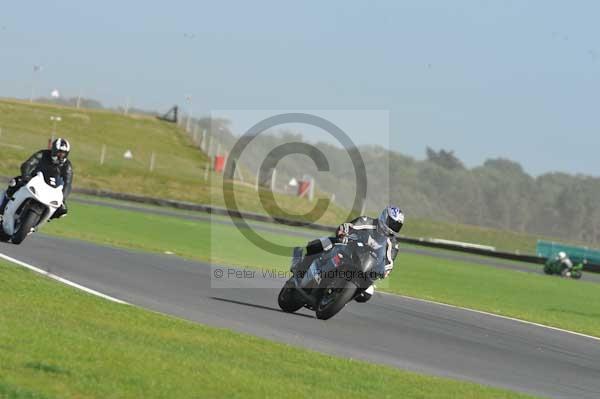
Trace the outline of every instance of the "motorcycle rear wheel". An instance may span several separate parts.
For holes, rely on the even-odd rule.
[[[357,288],[355,284],[340,278],[329,280],[321,285],[325,288],[321,288],[322,292],[317,304],[316,313],[317,318],[323,320],[328,320],[342,310],[348,302],[352,300],[356,292]]]

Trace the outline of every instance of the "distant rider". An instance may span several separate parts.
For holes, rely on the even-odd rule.
[[[57,171],[64,181],[63,186],[63,205],[53,214],[52,219],[61,217],[67,215],[67,210],[66,199],[69,195],[72,189],[73,171],[70,160],[68,158],[70,151],[70,144],[66,139],[58,138],[52,142],[50,149],[38,151],[21,165],[21,175],[14,178],[10,181],[0,207],[0,215],[4,213],[4,210],[9,200],[22,187],[33,177],[40,171],[51,170]]]
[[[573,264],[571,260],[564,251],[560,251],[557,255],[552,261],[553,269],[560,271],[560,274],[567,277],[571,277],[571,271],[573,267]]]
[[[387,239],[384,264],[380,267],[380,277],[387,278],[393,268],[393,264],[398,252],[398,245],[397,240],[400,231],[404,223],[404,215],[398,207],[392,206],[388,206],[381,213],[378,219],[374,219],[366,216],[362,216],[355,219],[348,223],[341,224],[338,228],[335,237],[326,237],[309,242],[306,247],[306,253],[302,259],[296,259],[296,265],[294,269],[298,275],[303,276],[306,272],[316,257],[323,252],[331,249],[334,244],[347,241],[348,236],[357,233],[370,231],[383,234]],[[372,296],[374,292],[374,287],[372,285],[356,298],[356,302],[367,302]],[[294,254],[299,258],[302,254]]]

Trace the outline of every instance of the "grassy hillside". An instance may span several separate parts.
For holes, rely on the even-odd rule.
[[[71,158],[74,164],[76,186],[140,194],[224,206],[223,185],[220,176],[209,173],[208,180],[204,180],[207,157],[193,145],[189,137],[175,125],[147,116],[136,115],[126,116],[109,111],[76,109],[51,105],[2,100],[0,104],[0,174],[9,176],[16,175],[20,164],[34,151],[46,147],[52,134],[51,116],[59,116],[63,119],[57,123],[56,129],[59,135],[70,139],[73,148]],[[241,209],[254,212],[265,213],[254,187],[236,184],[234,188],[237,201]],[[304,199],[277,194],[275,198],[281,208],[294,214],[304,214],[316,205]],[[321,222],[335,223],[346,214],[340,208],[332,207],[323,217]],[[266,209],[276,214],[273,201],[266,200]],[[129,161],[122,156],[127,150],[131,151],[134,158]],[[106,149],[104,163],[100,164],[103,145]],[[154,171],[150,171],[152,152],[155,158]]]

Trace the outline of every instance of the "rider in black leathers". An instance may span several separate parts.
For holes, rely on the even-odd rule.
[[[0,205],[0,214],[3,214],[5,208],[8,202],[17,191],[22,187],[34,176],[40,171],[45,171],[52,170],[61,176],[63,180],[63,205],[53,214],[52,219],[65,216],[67,213],[66,199],[69,195],[72,189],[73,171],[71,163],[68,157],[70,150],[70,144],[66,139],[58,138],[52,142],[51,149],[47,150],[40,150],[34,154],[21,165],[21,175],[16,177],[11,180]]]
[[[387,239],[385,251],[385,258],[381,270],[378,271],[382,278],[387,278],[393,268],[393,263],[398,253],[398,247],[397,238],[404,222],[404,215],[399,208],[392,206],[388,206],[382,212],[378,219],[374,219],[366,216],[362,216],[353,220],[348,223],[344,223],[338,227],[335,237],[326,237],[311,241],[307,244],[305,252],[300,260],[301,254],[297,254],[298,258],[293,261],[295,265],[294,270],[299,276],[303,276],[315,258],[319,256],[323,251],[328,251],[337,243],[342,242],[349,236],[354,233],[358,233],[364,231],[370,231],[384,234]],[[359,295],[356,299],[357,302],[366,302],[372,297],[374,290],[373,285]]]

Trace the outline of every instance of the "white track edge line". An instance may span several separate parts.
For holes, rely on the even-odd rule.
[[[129,303],[94,290],[81,285],[58,276],[51,273],[28,264],[19,260],[6,255],[0,252],[0,258],[8,261],[50,278],[77,289],[102,298],[108,300],[115,302],[120,304],[129,305]]]
[[[525,320],[497,314],[479,310],[450,304],[403,295],[387,292],[379,291],[379,293],[411,300],[421,302],[438,305],[442,306],[471,312],[504,319],[522,323],[570,334],[595,340],[600,342],[600,337],[593,336],[573,331],[551,326],[546,325]]]

